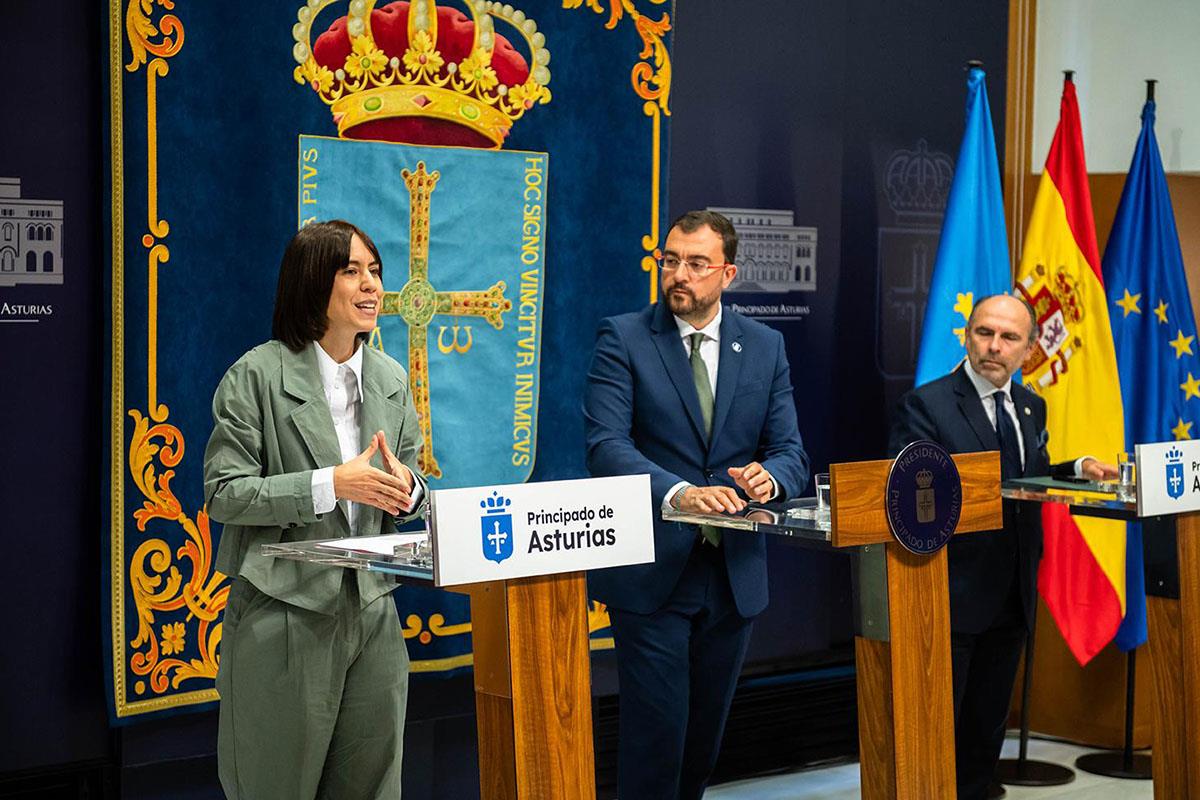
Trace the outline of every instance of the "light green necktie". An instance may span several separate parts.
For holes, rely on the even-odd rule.
[[[691,347],[690,354],[690,364],[701,411],[706,436],[706,440],[711,437],[714,400],[708,369],[701,356],[701,344],[704,338],[704,334],[700,332],[690,334]],[[713,546],[717,546],[721,539],[721,530],[711,525],[700,525],[700,531],[705,540]]]
[[[698,397],[705,430],[706,438],[711,436],[713,409],[714,400],[708,370],[701,356],[701,344],[704,338],[704,333],[696,332],[689,336],[691,341],[690,364],[694,382]]]

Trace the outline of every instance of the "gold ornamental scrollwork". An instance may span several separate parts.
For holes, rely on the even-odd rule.
[[[169,58],[179,53],[184,41],[184,29],[178,17],[172,14],[163,14],[156,24],[152,19],[155,3],[167,11],[173,10],[175,4],[170,0],[129,0],[125,16],[126,32],[132,54],[131,61],[124,67],[127,71],[134,72],[148,61],[148,53],[163,58]]]
[[[194,520],[185,514],[171,487],[175,467],[183,461],[185,440],[178,428],[164,422],[156,423],[136,410],[129,411],[135,428],[129,444],[129,467],[132,480],[145,499],[143,507],[132,514],[141,533],[153,520],[163,520],[180,525],[187,539],[173,553],[164,538],[149,538],[139,545],[128,565],[129,585],[138,619],[138,632],[128,645],[134,650],[129,661],[132,675],[149,680],[149,690],[156,695],[178,687],[188,679],[215,680],[218,665],[217,650],[221,637],[220,613],[225,607],[229,589],[223,574],[212,569],[213,548],[208,516],[202,509]],[[165,657],[183,654],[194,624],[198,658]],[[156,613],[172,615],[165,624],[156,625]],[[146,682],[138,681],[134,688],[139,695],[147,691]],[[179,621],[177,612],[187,610],[186,618]],[[186,566],[188,574],[186,582],[181,567]]]
[[[158,398],[158,271],[170,261],[168,221],[159,217],[157,109],[159,81],[169,74],[168,60],[180,52],[186,35],[172,0],[128,0],[121,18],[122,0],[110,0],[114,215],[113,303],[113,432],[120,431],[124,414],[133,422],[127,448],[122,454],[120,438],[114,434],[112,587],[114,693],[117,717],[218,699],[214,688],[221,631],[220,617],[230,590],[225,576],[213,568],[214,549],[207,512],[202,509],[189,516],[170,485],[185,454],[184,434],[169,421],[169,408]],[[146,410],[126,408],[123,377],[124,323],[124,242],[122,100],[123,72],[134,73],[145,66],[146,126],[147,228],[140,241],[146,251],[147,359]],[[120,466],[123,460],[143,503],[131,516],[138,532],[150,534],[126,561],[124,536],[128,526]],[[126,591],[133,602],[138,627],[131,639],[126,633]],[[197,690],[172,693],[191,679],[209,682]],[[123,33],[130,49],[130,60],[125,64],[118,31]],[[174,547],[167,542],[179,536],[172,529],[183,532],[183,543]],[[167,525],[161,534],[152,526]]]
[[[644,101],[642,112],[651,119],[652,174],[651,189],[651,210],[649,232],[642,237],[643,255],[640,266],[650,277],[649,299],[651,303],[657,302],[658,284],[658,272],[655,257],[660,238],[661,153],[662,146],[661,129],[661,117],[670,115],[669,100],[671,80],[671,61],[665,38],[671,29],[670,16],[664,12],[657,21],[637,11],[633,0],[612,0],[609,7],[609,16],[604,28],[612,30],[627,16],[632,21],[643,46],[629,76],[635,94]],[[563,0],[563,8],[569,10],[585,7],[598,14],[604,14],[603,0]],[[649,0],[656,5],[660,5],[667,0]]]

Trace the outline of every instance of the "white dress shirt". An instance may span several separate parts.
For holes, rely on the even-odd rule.
[[[977,373],[968,359],[964,363],[964,368],[979,396],[993,430],[997,430],[996,405],[992,395],[999,393],[1003,395],[1003,404],[1005,411],[1009,417],[1017,434],[1020,456],[1020,462],[1023,468],[1025,461],[1025,447],[1024,438],[1021,434],[1021,425],[1011,393],[1011,376],[1002,387],[996,387],[991,381]]]
[[[352,356],[341,364],[337,363],[315,340],[309,346],[315,349],[323,389],[329,408],[343,464],[353,459],[361,453],[361,426],[363,345],[358,346]],[[314,513],[323,514],[333,511],[338,501],[334,493],[333,466],[314,470],[311,481]],[[356,520],[358,503],[342,500],[342,506],[352,533]],[[414,481],[411,502],[406,510],[410,510],[420,501],[423,491],[420,481]]]
[[[363,354],[361,344],[347,361],[339,364],[315,341],[309,345],[315,349],[322,386],[329,408],[343,464],[360,454],[361,428],[361,378]],[[334,495],[333,466],[315,470],[312,477],[312,488],[314,512],[320,514],[331,512],[338,501]],[[341,501],[352,532],[357,516],[357,502]]]
[[[718,303],[716,316],[706,325],[699,329],[677,316],[673,317],[679,331],[681,344],[689,361],[691,357],[691,334],[699,332],[704,336],[700,344],[700,356],[706,368],[715,403],[715,397],[720,355],[720,328],[723,312],[722,306]],[[671,500],[679,490],[692,485],[689,481],[681,481],[670,488],[663,499],[661,506],[663,510],[671,510]],[[772,476],[771,481],[772,489],[771,500],[778,496],[778,487]]]
[[[963,367],[979,396],[990,423],[995,431],[997,425],[995,401],[991,397],[997,393],[1002,393],[1004,398],[1004,408],[1017,432],[1022,468],[1025,463],[1025,444],[1016,407],[1011,395],[1012,377],[1001,387],[997,387],[989,380],[976,372],[968,360],[963,361]],[[1091,456],[1082,456],[1074,462],[1074,473],[1076,477],[1083,477],[1082,463]]]

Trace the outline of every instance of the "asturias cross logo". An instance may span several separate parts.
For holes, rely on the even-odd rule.
[[[1185,481],[1182,459],[1184,454],[1178,448],[1174,447],[1167,451],[1165,458],[1166,482],[1167,494],[1175,500],[1183,496]]]
[[[487,559],[499,563],[510,557],[513,552],[512,516],[507,511],[512,501],[493,491],[491,496],[480,501],[480,506],[485,510],[480,519],[481,525],[481,542],[483,554]]]

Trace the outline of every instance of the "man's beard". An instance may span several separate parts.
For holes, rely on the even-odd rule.
[[[719,293],[703,297],[698,297],[690,290],[672,288],[667,294],[668,304],[673,314],[682,317],[707,311],[719,298]]]

